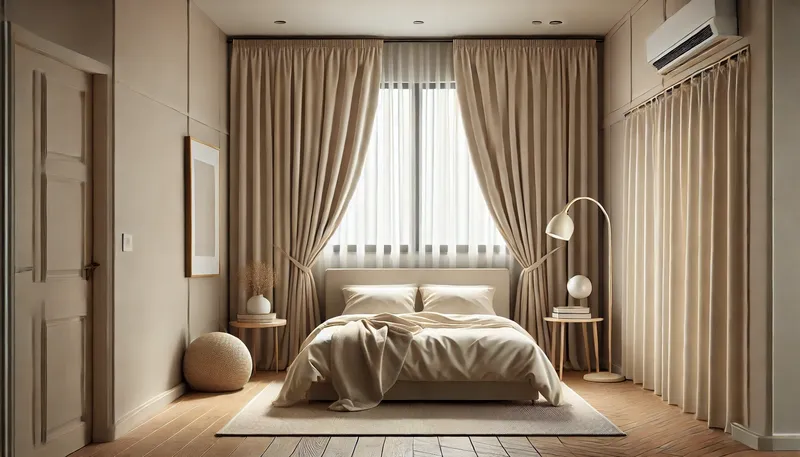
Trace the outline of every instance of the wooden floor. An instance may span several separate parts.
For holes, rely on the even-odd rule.
[[[247,437],[218,437],[214,436],[243,406],[269,383],[284,376],[261,372],[241,391],[225,395],[188,394],[176,401],[158,415],[115,442],[90,445],[74,453],[72,457],[146,456],[151,457],[183,456],[188,457],[246,457],[250,456],[285,457],[528,457],[540,456],[753,456],[758,455],[779,456],[800,455],[800,453],[758,453],[731,439],[730,435],[706,428],[706,423],[694,420],[692,415],[681,413],[678,408],[666,405],[659,397],[628,382],[616,384],[594,384],[583,381],[580,373],[565,373],[565,380],[575,391],[627,433],[626,437],[388,437]]]

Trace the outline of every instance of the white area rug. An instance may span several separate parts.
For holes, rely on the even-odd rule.
[[[512,402],[385,402],[375,408],[359,412],[336,412],[328,410],[329,402],[313,402],[286,408],[272,407],[272,401],[280,391],[281,382],[270,384],[218,432],[217,436],[426,436],[490,435],[513,436],[624,436],[623,432],[567,386],[562,384],[566,404],[560,407],[549,406],[541,398],[534,403]]]

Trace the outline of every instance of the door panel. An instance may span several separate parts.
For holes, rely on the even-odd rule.
[[[84,142],[86,141],[84,125],[85,117],[74,115],[78,113],[83,113],[88,107],[86,103],[86,92],[80,88],[70,87],[48,78],[46,87],[47,107],[47,151],[82,158],[86,149]]]
[[[83,375],[85,367],[74,367],[74,361],[85,361],[83,356],[86,351],[86,337],[85,318],[78,317],[56,320],[46,320],[43,335],[43,358],[46,362],[46,369],[43,378],[46,385],[45,409],[43,429],[45,442],[52,440],[62,432],[69,433],[72,428],[80,425],[87,412],[84,408],[86,403],[83,386],[84,382]]]
[[[91,327],[89,278],[83,268],[91,259],[91,211],[92,91],[90,75],[18,45],[15,49],[15,109],[16,243],[15,308],[15,382],[16,456],[64,456],[88,443],[91,436]]]
[[[85,194],[83,182],[71,181],[49,177],[46,189],[47,215],[46,241],[47,251],[45,256],[47,273],[48,277],[70,277],[80,279],[83,273],[83,267],[87,262],[84,258],[83,245],[85,229],[83,217],[74,217],[74,215],[82,215],[84,211]]]

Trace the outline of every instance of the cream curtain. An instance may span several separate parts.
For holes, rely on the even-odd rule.
[[[231,59],[231,246],[232,284],[238,284],[238,270],[248,262],[256,259],[273,265],[280,277],[272,301],[278,316],[289,320],[285,330],[281,332],[281,361],[272,360],[271,343],[265,343],[264,360],[269,365],[286,366],[296,355],[302,342],[320,321],[317,292],[310,269],[339,224],[358,181],[364,162],[377,105],[381,68],[382,40],[264,40],[260,41],[234,41]],[[242,312],[249,292],[240,287],[231,287],[231,301]]]
[[[630,114],[625,122],[627,171],[624,175],[623,249],[623,368],[625,375],[702,420],[707,420],[710,427],[728,429],[732,421],[744,423],[747,416],[748,212],[748,55],[740,54],[691,79]]]
[[[566,304],[566,275],[583,274],[600,286],[597,250],[600,227],[596,209],[587,205],[576,206],[574,213],[576,232],[565,255],[558,253],[538,268],[533,268],[538,259],[556,245],[544,235],[545,224],[574,196],[598,196],[598,82],[596,42],[592,40],[454,40],[454,66],[457,90],[472,160],[484,195],[492,215],[511,252],[524,269],[517,285],[515,319],[533,335],[540,345],[547,347],[550,339],[544,318],[550,314],[552,307]],[[570,359],[575,366],[582,360],[578,335],[570,335]],[[600,309],[597,302],[592,302],[595,315]]]

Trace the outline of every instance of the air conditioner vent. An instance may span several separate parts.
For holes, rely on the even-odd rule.
[[[711,25],[707,25],[662,57],[654,61],[653,64],[658,70],[660,70],[685,54],[689,52],[702,43],[713,36],[713,31]]]
[[[647,62],[654,66],[659,74],[667,74],[698,59],[720,43],[728,42],[739,39],[736,14],[737,0],[691,0],[666,20],[649,35],[646,44]]]

